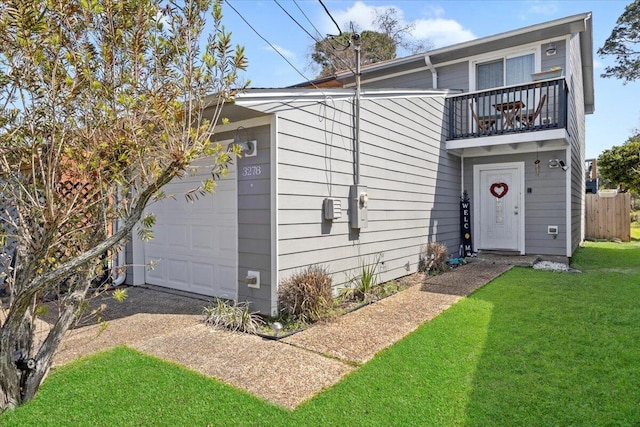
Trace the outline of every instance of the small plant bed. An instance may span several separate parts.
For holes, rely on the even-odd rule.
[[[284,289],[280,292],[287,293],[286,297],[281,298],[281,314],[277,316],[266,316],[251,312],[248,304],[234,302],[216,298],[204,310],[205,324],[215,328],[239,332],[254,334],[266,339],[277,340],[282,339],[304,330],[317,323],[330,322],[346,314],[407,289],[424,281],[424,274],[418,272],[392,281],[368,286],[366,292],[356,288],[345,288],[334,298],[331,291],[323,296],[331,302],[325,306],[321,298],[310,298],[316,302],[310,301],[309,295],[304,293],[296,295],[292,290]],[[315,285],[309,285],[309,275],[316,278],[316,285],[326,283],[322,275],[327,273],[323,270],[319,271],[316,266],[305,269],[301,274],[306,275],[305,288],[309,287],[313,290]],[[299,311],[292,306],[287,307],[282,305],[282,301],[294,302],[298,307],[305,307],[306,311],[295,314]],[[317,292],[311,291],[313,295],[317,296]],[[301,281],[296,280],[296,287]]]
[[[371,262],[362,261],[359,268],[347,276],[347,283],[336,294],[331,276],[325,267],[312,265],[280,281],[278,293],[279,316],[270,317],[251,312],[248,304],[216,299],[204,310],[205,323],[215,328],[255,334],[267,339],[278,340],[299,332],[316,323],[329,322],[343,315],[390,296],[424,281],[426,275],[435,275],[451,269],[446,247],[435,242],[424,246],[421,251],[419,272],[398,279],[380,283],[381,255],[375,256]]]

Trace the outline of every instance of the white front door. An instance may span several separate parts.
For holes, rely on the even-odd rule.
[[[524,255],[524,199],[522,190],[524,186],[524,163],[505,163],[502,164],[474,165],[474,172],[474,225],[476,245],[476,249],[518,251]]]
[[[186,201],[184,194],[210,177],[213,164],[211,159],[202,159],[193,163],[199,167],[198,172],[172,181],[163,188],[164,192],[173,196],[152,204],[145,210],[156,215],[156,223],[153,228],[154,239],[145,243],[145,260],[147,264],[156,263],[155,267],[146,272],[146,283],[205,295],[231,299],[237,299],[237,199],[236,168],[235,164],[230,165],[228,175],[216,182],[215,194],[208,194],[192,202]]]

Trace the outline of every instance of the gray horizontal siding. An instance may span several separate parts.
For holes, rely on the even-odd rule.
[[[354,237],[348,223],[348,192],[353,180],[353,169],[351,101],[329,102],[322,121],[317,118],[318,106],[279,111],[278,136],[278,233],[279,277],[283,278],[311,264],[324,264],[334,275],[334,284],[341,284],[364,262],[369,262],[380,253],[383,259],[382,280],[388,280],[416,271],[420,246],[430,240],[439,240],[452,247],[457,247],[459,231],[458,200],[460,184],[459,160],[445,152],[442,131],[444,101],[442,97],[418,97],[405,99],[385,99],[363,100],[361,116],[361,183],[369,188],[369,226]],[[322,201],[329,196],[341,199],[343,217],[331,223],[322,220]]]
[[[568,132],[570,136],[571,143],[570,147],[571,165],[569,172],[571,176],[571,216],[572,230],[569,256],[576,250],[584,237],[585,177],[584,171],[585,163],[585,119],[582,64],[579,39],[583,34],[575,34],[569,42],[570,52],[569,98]]]
[[[270,176],[271,172],[270,157],[270,125],[243,129],[239,136],[248,140],[256,140],[258,144],[258,154],[254,157],[244,157],[237,160],[238,248],[238,301],[250,301],[252,310],[267,313],[271,312],[271,216]],[[248,288],[245,279],[249,270],[260,271],[261,281],[259,289]],[[245,167],[260,166],[260,174],[256,176],[243,173]],[[218,140],[233,139],[236,133],[229,133],[217,135]]]
[[[374,81],[364,81],[362,86],[366,88],[408,88],[431,89],[433,86],[433,79],[430,71],[426,70],[420,70],[422,71],[412,72],[401,75]]]
[[[522,190],[525,196],[525,253],[529,254],[552,255],[565,255],[567,230],[566,223],[566,174],[561,168],[550,169],[547,165],[549,159],[559,158],[564,159],[565,151],[552,151],[550,152],[531,153],[516,155],[493,156],[472,158],[465,158],[465,185],[471,200],[472,210],[475,202],[473,191],[473,165],[478,164],[516,162],[525,162],[525,186]],[[555,239],[546,233],[549,225],[559,226],[559,234]],[[534,163],[537,158],[541,161],[539,175],[536,177]],[[526,192],[529,187],[532,193]]]
[[[456,89],[465,91],[469,91],[469,63],[467,61],[457,63],[441,67],[437,67],[438,77],[438,87],[442,89]]]
[[[545,71],[550,69],[554,67],[558,67],[563,68],[566,74],[567,69],[566,62],[567,41],[564,39],[550,43],[546,43],[541,46],[541,71]],[[555,46],[556,50],[556,54],[548,56],[545,51],[551,45]]]

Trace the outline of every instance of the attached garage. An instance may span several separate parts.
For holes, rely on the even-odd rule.
[[[215,195],[206,195],[192,202],[187,201],[183,195],[210,177],[211,165],[206,159],[196,163],[197,169],[194,173],[173,181],[163,189],[166,194],[172,196],[150,205],[145,212],[155,214],[154,239],[144,243],[144,263],[154,267],[145,271],[145,283],[210,296],[214,296],[237,300],[237,253],[237,188],[235,164],[230,166],[228,175],[217,182]]]

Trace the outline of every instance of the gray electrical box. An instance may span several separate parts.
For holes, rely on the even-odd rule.
[[[342,214],[341,202],[339,199],[329,198],[325,198],[323,202],[323,216],[325,220],[333,220],[341,218]]]
[[[367,187],[359,185],[354,185],[350,187],[350,224],[351,228],[358,229],[367,228],[368,224],[368,207],[369,197]]]

